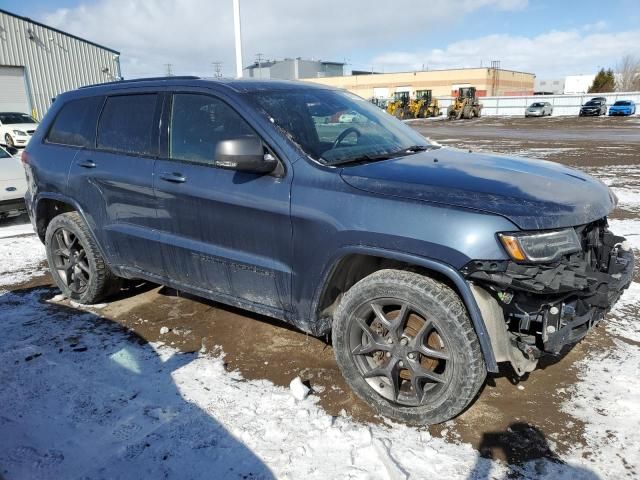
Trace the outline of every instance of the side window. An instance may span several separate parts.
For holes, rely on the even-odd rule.
[[[63,106],[54,121],[46,140],[51,143],[81,147],[93,147],[95,144],[95,136],[97,116],[102,105],[104,97],[90,97],[70,101]]]
[[[206,95],[186,94],[174,94],[171,109],[171,113],[169,141],[169,157],[173,159],[209,164],[213,164],[217,146],[220,141],[243,137],[256,136],[256,134],[246,122],[230,107],[220,100]]]
[[[98,125],[98,148],[107,150],[133,154],[154,155],[158,149],[153,143],[158,127],[156,121],[157,94],[134,94],[108,97]]]

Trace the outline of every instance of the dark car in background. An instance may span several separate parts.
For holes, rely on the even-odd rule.
[[[65,296],[81,303],[96,302],[119,290],[121,278],[144,279],[285,321],[312,335],[331,336],[337,363],[350,387],[379,413],[405,422],[427,424],[446,421],[464,410],[480,391],[488,372],[498,372],[498,363],[508,362],[519,376],[534,370],[541,356],[554,355],[583,338],[606,314],[632,280],[633,254],[624,239],[609,231],[607,219],[617,202],[608,186],[582,172],[555,163],[440,147],[362,98],[341,90],[295,82],[246,80],[208,81],[189,76],[108,83],[59,95],[22,155],[28,182],[26,201],[33,225],[44,244],[53,278]],[[326,121],[349,113],[350,122]]]
[[[579,112],[579,116],[595,116],[606,115],[607,111],[606,98],[602,97],[595,97],[588,101],[581,107]]]
[[[617,100],[613,105],[609,107],[609,116],[628,116],[636,114],[636,106],[634,101],[628,100]]]

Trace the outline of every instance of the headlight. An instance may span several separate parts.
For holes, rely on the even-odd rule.
[[[562,256],[571,253],[581,251],[581,243],[574,229],[567,229],[558,231],[535,233],[502,233],[498,235],[507,252],[513,260],[519,261],[540,262],[551,262],[556,260]]]
[[[13,130],[13,133],[17,136],[27,136],[27,133],[23,131],[19,130]]]

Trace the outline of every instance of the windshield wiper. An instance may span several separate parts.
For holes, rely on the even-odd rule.
[[[388,154],[372,155],[363,154],[355,157],[340,161],[329,163],[326,164],[329,166],[338,166],[356,163],[367,162],[371,162],[385,160],[392,158],[392,155]]]

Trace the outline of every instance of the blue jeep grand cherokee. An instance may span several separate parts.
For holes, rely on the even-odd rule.
[[[209,81],[191,77],[116,82],[62,94],[53,105],[23,155],[29,186],[26,199],[32,222],[45,245],[53,278],[65,295],[81,303],[97,302],[120,288],[120,279],[144,279],[283,320],[313,335],[331,334],[338,365],[353,390],[383,415],[406,422],[427,424],[445,421],[460,413],[475,397],[489,372],[497,372],[499,362],[509,362],[520,376],[534,369],[539,358],[580,340],[607,312],[631,281],[634,256],[623,239],[608,231],[606,219],[617,199],[605,185],[583,173],[550,162],[474,153],[437,146],[363,99],[342,91],[302,83],[242,81]]]

